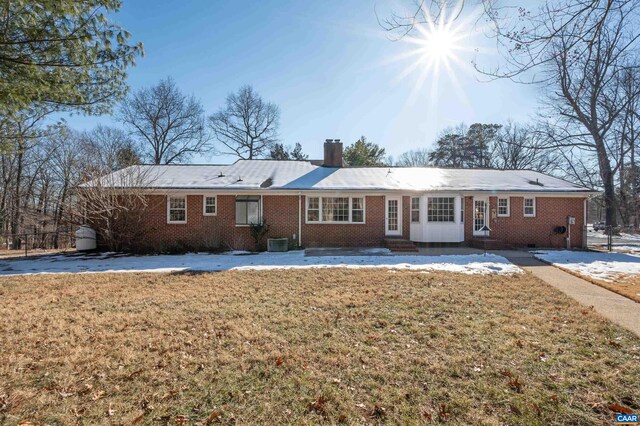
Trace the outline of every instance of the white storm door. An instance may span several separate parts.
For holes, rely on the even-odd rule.
[[[484,236],[489,234],[479,230],[487,224],[488,208],[488,198],[480,197],[474,197],[473,202],[473,236]]]
[[[398,236],[402,235],[402,197],[385,197],[385,235],[390,236]]]

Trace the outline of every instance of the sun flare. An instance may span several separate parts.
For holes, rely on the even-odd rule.
[[[434,30],[427,33],[423,41],[422,52],[423,58],[425,61],[438,62],[447,61],[453,58],[457,49],[460,47],[456,45],[455,34],[445,28],[435,28]]]
[[[417,77],[412,89],[414,95],[420,92],[425,83],[429,81],[431,85],[431,99],[435,102],[439,90],[441,76],[448,79],[454,90],[461,99],[466,98],[456,75],[460,73],[470,73],[469,67],[462,59],[463,53],[470,51],[467,41],[471,27],[471,16],[466,19],[448,19],[443,12],[437,19],[432,19],[428,13],[426,22],[414,25],[415,32],[402,38],[402,42],[411,46],[404,53],[393,59],[408,62],[397,79],[403,79],[415,74]]]

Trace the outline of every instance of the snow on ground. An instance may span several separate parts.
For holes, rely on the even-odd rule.
[[[429,271],[447,271],[471,274],[485,274],[496,273],[501,274],[520,273],[521,269],[511,263],[503,257],[491,254],[483,255],[454,255],[432,256],[410,255],[386,256],[365,255],[361,256],[305,256],[302,250],[283,253],[270,253],[248,254],[244,252],[237,252],[225,255],[201,253],[195,253],[179,255],[164,255],[130,256],[111,253],[95,255],[53,255],[21,260],[0,259],[0,275],[42,274],[49,273],[130,272],[220,271],[225,270],[257,270],[336,267],[353,268],[376,268]]]
[[[605,281],[614,281],[616,277],[623,275],[629,275],[640,274],[640,256],[630,254],[586,251],[574,251],[561,250],[557,251],[537,251],[533,252],[536,257],[560,267],[597,279]]]

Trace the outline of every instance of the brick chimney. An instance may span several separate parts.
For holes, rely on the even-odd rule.
[[[343,145],[340,141],[340,139],[326,139],[324,146],[324,158],[323,167],[343,167]]]

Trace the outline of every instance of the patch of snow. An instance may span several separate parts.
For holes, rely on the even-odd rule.
[[[490,254],[428,256],[416,255],[381,256],[305,256],[303,251],[292,251],[283,253],[261,253],[250,256],[222,255],[198,253],[178,255],[121,256],[61,255],[42,256],[37,258],[14,260],[8,259],[0,261],[0,275],[94,272],[152,272],[250,270],[296,269],[303,268],[330,268],[334,267],[355,269],[362,268],[372,268],[425,271],[447,271],[471,274],[511,274],[523,271],[501,256]]]
[[[629,240],[635,240],[640,241],[640,234],[634,234],[624,233],[620,233],[621,238]]]
[[[640,256],[630,254],[601,252],[577,251],[560,250],[558,251],[533,251],[534,256],[545,261],[580,274],[605,281],[614,281],[619,275],[631,275],[640,274]]]

